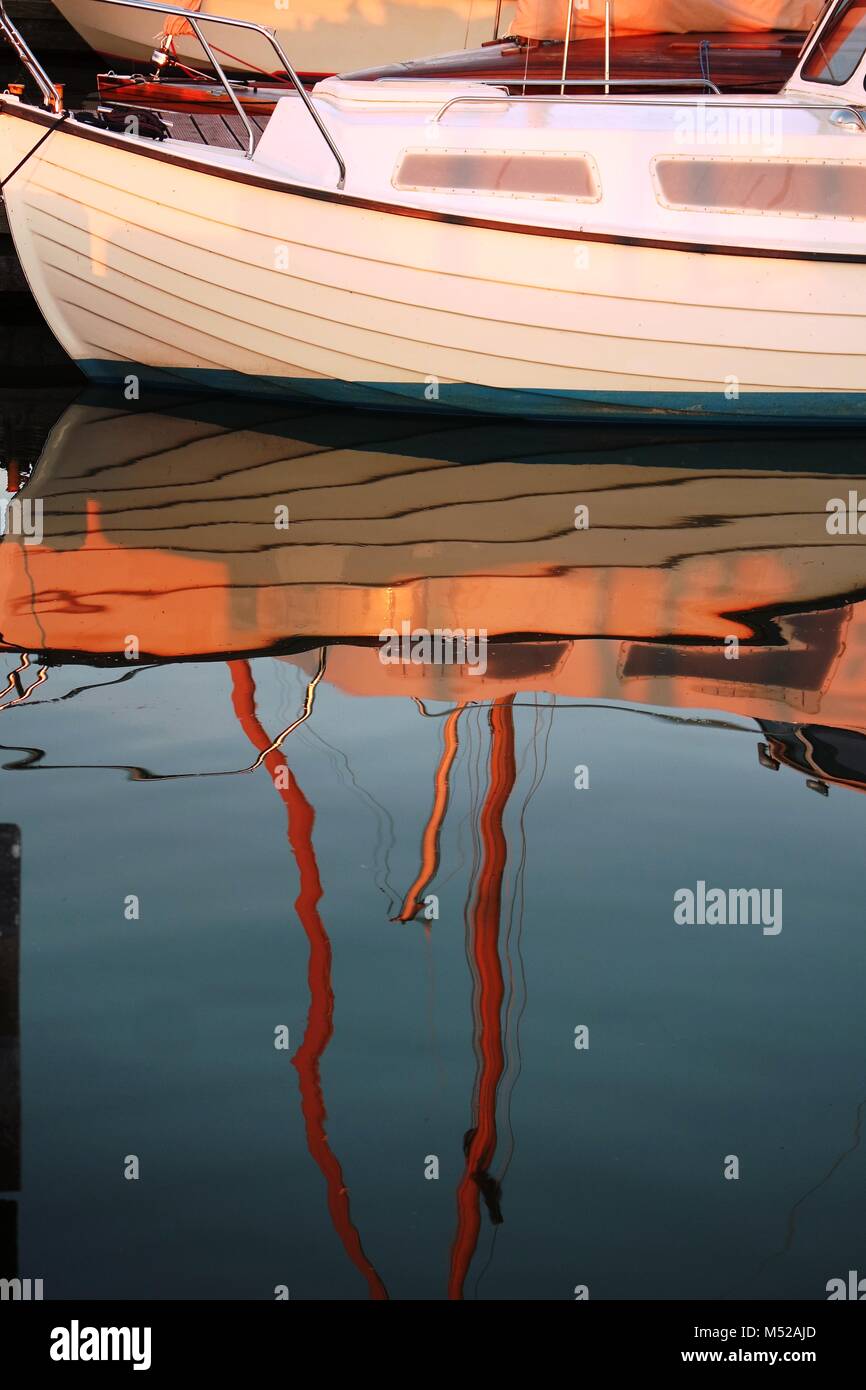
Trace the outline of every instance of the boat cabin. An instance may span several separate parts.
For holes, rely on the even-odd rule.
[[[866,0],[839,0],[834,4],[829,4],[810,41],[806,44],[797,67],[785,90],[792,94],[799,94],[860,108],[866,101]]]

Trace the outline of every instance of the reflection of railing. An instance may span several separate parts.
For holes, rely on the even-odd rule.
[[[337,146],[274,33],[258,24],[217,15],[196,13],[178,6],[145,0],[96,0],[100,3],[180,18],[189,25],[233,105],[247,132],[247,158],[251,158],[255,149],[256,134],[250,121],[213,49],[201,29],[201,23],[221,25],[257,33],[267,41],[276,53],[280,63],[328,146],[339,169],[338,188],[345,188],[346,166]],[[0,25],[22,62],[40,86],[47,105],[59,112],[62,108],[62,98],[5,12],[0,0]]]

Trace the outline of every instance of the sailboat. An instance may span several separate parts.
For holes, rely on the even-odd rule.
[[[749,13],[729,0],[706,0],[685,10],[667,0],[586,1],[569,7],[561,0],[518,0],[507,34],[499,36],[501,4],[497,8],[493,39],[481,45],[443,52],[450,44],[446,30],[436,32],[436,44],[427,43],[427,30],[422,27],[407,33],[399,61],[358,69],[357,63],[365,60],[365,29],[362,21],[352,23],[353,48],[347,61],[340,45],[329,52],[332,68],[355,80],[384,81],[401,78],[492,82],[516,95],[554,93],[566,86],[592,85],[605,72],[620,92],[639,91],[647,81],[661,89],[679,90],[711,81],[722,92],[777,93],[793,73],[804,39],[820,11],[822,0],[779,0]],[[200,54],[178,52],[179,37],[170,24],[190,29],[183,21],[167,21],[158,49],[135,52],[148,71],[123,75],[114,71],[97,76],[100,100],[194,115],[219,114],[237,136],[243,135],[223,86],[201,69]],[[234,84],[235,95],[257,125],[286,93],[286,78],[256,66]],[[326,74],[308,71],[302,34],[284,37],[305,86]],[[195,123],[168,121],[176,134],[195,139]],[[117,25],[143,23],[136,11],[117,10]],[[234,73],[232,54],[218,47],[225,71]],[[93,6],[93,0],[65,0],[69,4]],[[247,6],[241,18],[253,18],[254,7]]]
[[[481,43],[492,35],[497,0],[389,0],[381,6],[360,5],[354,0],[182,0],[181,7],[200,15],[217,14],[274,29],[282,45],[291,51],[300,70],[307,74],[329,75],[359,63],[383,64],[426,52],[442,52]],[[164,20],[133,9],[108,9],[94,0],[54,0],[57,9],[95,52],[114,59],[148,63],[155,48],[169,51],[183,63],[198,63],[202,55],[189,25],[174,16]],[[254,34],[239,32],[222,45],[226,72],[254,74],[268,61],[268,46]]]
[[[604,73],[626,91],[629,79],[673,87],[682,82],[710,79],[723,91],[777,92],[792,73],[804,41],[822,8],[823,0],[768,0],[743,6],[736,0],[690,0],[686,5],[670,0],[583,0],[569,5],[569,0],[518,0],[506,37],[476,49],[427,57],[404,55],[404,61],[344,74],[373,80],[425,76],[506,83],[510,90],[556,91],[563,80],[588,81]]]
[[[743,98],[707,93],[514,96],[480,82],[327,80],[307,94],[274,36],[268,36],[296,89],[278,103],[260,138],[241,151],[111,130],[64,107],[59,93],[32,56],[26,60],[49,110],[10,94],[0,98],[0,176],[12,235],[28,281],[51,329],[86,376],[135,392],[151,381],[371,406],[547,417],[695,415],[722,420],[863,418],[866,399],[864,239],[866,22],[837,0],[818,22],[782,94]]]

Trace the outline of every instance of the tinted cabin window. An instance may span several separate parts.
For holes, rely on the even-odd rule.
[[[595,202],[599,200],[600,191],[593,161],[584,156],[476,151],[406,151],[393,179],[395,187],[402,189],[429,189],[558,198]]]
[[[738,212],[827,218],[866,219],[866,165],[826,161],[801,162],[723,159],[695,160],[666,158],[657,160],[654,165],[660,201],[668,207],[686,210]]]
[[[848,81],[856,70],[866,49],[866,0],[848,0],[847,4],[842,5],[836,18],[822,34],[802,70],[802,76],[805,80],[835,85],[840,85]]]

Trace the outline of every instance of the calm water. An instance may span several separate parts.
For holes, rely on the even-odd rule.
[[[863,1265],[866,1026],[862,1005],[866,947],[862,895],[866,753],[866,554],[862,536],[827,534],[827,501],[866,489],[864,445],[857,438],[552,430],[158,401],[134,414],[90,395],[68,406],[42,444],[39,401],[7,407],[0,580],[1,818],[22,833],[20,1274],[44,1278],[46,1297],[271,1298],[280,1284],[296,1299],[571,1299],[582,1284],[593,1298],[824,1298],[827,1280]],[[417,630],[486,629],[486,667],[381,662],[379,634],[405,621]],[[782,925],[677,923],[673,894],[698,885],[781,891]]]

